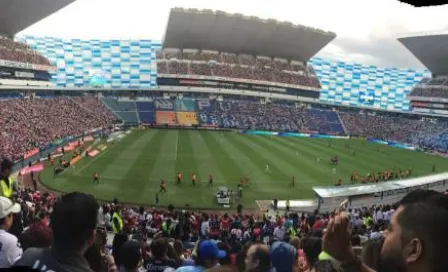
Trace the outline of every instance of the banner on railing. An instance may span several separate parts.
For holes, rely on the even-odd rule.
[[[37,164],[30,167],[26,167],[21,170],[20,173],[22,176],[30,173],[33,172],[35,173],[40,172],[44,169],[44,165],[42,164]]]
[[[30,150],[26,152],[25,151],[24,158],[25,159],[29,158],[39,153],[39,148],[35,148]]]
[[[372,138],[367,138],[367,141],[380,144],[386,145],[394,147],[396,147],[404,149],[412,150],[416,150],[416,147],[408,144],[395,142],[390,141],[386,141]]]
[[[270,131],[250,130],[242,130],[241,133],[244,134],[255,135],[276,136],[295,137],[316,138],[337,139],[349,139],[349,137],[347,136],[343,136],[331,135],[312,133],[313,134],[307,133],[286,132],[274,132]]]

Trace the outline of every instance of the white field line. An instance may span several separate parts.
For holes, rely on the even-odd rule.
[[[178,147],[179,137],[179,133],[177,130],[176,139],[176,143],[175,148],[174,159],[176,162],[177,158],[178,154],[177,155],[178,151]]]
[[[97,156],[95,157],[90,161],[89,162],[79,169],[75,171],[75,175],[77,175],[83,170],[89,166],[95,161],[107,152],[110,149],[107,149],[101,153]]]

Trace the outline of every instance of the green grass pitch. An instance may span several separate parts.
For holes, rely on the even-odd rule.
[[[448,171],[448,161],[443,158],[423,153],[395,148],[369,143],[363,140],[332,140],[331,148],[327,139],[314,139],[304,138],[242,135],[236,132],[149,129],[134,131],[119,142],[108,146],[106,151],[93,158],[84,158],[73,169],[69,169],[53,179],[52,169],[46,169],[41,176],[42,182],[50,188],[67,192],[76,190],[90,193],[101,199],[110,200],[116,197],[123,202],[151,205],[155,204],[155,195],[158,191],[161,178],[167,180],[167,193],[160,193],[160,205],[165,206],[172,204],[176,207],[183,207],[187,204],[196,208],[218,208],[215,197],[217,187],[222,185],[234,190],[242,176],[247,175],[251,177],[250,183],[244,190],[242,202],[246,208],[257,208],[256,200],[289,199],[299,199],[314,198],[312,186],[333,185],[336,179],[341,177],[345,184],[350,184],[349,177],[353,171],[363,174],[394,168],[401,169],[413,168],[412,176],[429,175],[434,163],[438,172]],[[339,156],[340,160],[335,176],[328,159],[333,155]],[[181,186],[175,185],[175,175],[180,171],[184,174],[184,180]],[[101,174],[100,185],[93,184],[92,175],[95,171]],[[193,188],[189,176],[195,172],[200,182]],[[211,173],[214,178],[214,188],[207,187],[208,177]],[[295,188],[288,187],[292,175],[297,179]],[[265,164],[269,164],[270,172],[265,172]],[[346,146],[349,141],[350,147]]]

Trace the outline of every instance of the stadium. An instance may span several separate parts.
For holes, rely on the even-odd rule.
[[[209,211],[220,213],[248,212],[273,214],[277,210],[310,213],[325,213],[344,206],[355,209],[394,204],[405,195],[418,189],[429,189],[445,193],[448,187],[448,52],[448,35],[405,36],[396,39],[426,66],[428,70],[384,68],[315,57],[317,53],[334,40],[337,34],[291,23],[219,11],[172,8],[163,40],[97,40],[67,39],[14,34],[74,1],[64,0],[35,12],[24,21],[14,20],[25,11],[14,5],[10,6],[0,35],[0,156],[14,162],[12,179],[17,181],[21,190],[35,197],[54,198],[74,191],[88,193],[109,208],[111,203],[132,207]]]

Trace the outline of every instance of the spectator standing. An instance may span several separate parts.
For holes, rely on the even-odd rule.
[[[33,247],[38,248],[49,248],[53,241],[53,234],[52,229],[48,226],[39,222],[40,223],[35,223],[28,228],[19,238],[20,243],[24,251],[29,248]]]
[[[384,242],[381,251],[378,271],[417,271],[421,272],[448,271],[448,260],[445,248],[448,237],[448,198],[441,193],[428,190],[416,190],[405,196],[401,201],[399,207],[392,216],[389,226],[384,235]],[[369,267],[362,263],[355,254],[351,245],[351,232],[348,215],[344,212],[330,221],[324,237],[323,248],[325,255],[319,256],[341,263],[344,271],[359,271],[363,272],[372,271]]]
[[[121,250],[122,262],[122,266],[120,267],[120,271],[127,272],[138,272],[140,267],[141,267],[142,261],[142,254],[140,244],[138,241],[134,240],[130,240],[126,242],[122,246]]]
[[[88,272],[92,271],[89,264],[83,256],[88,248],[95,242],[95,230],[97,222],[98,204],[92,196],[83,193],[73,192],[63,196],[56,203],[50,218],[50,226],[53,231],[53,244],[51,249],[30,248],[25,251],[21,259],[14,266],[23,266],[34,269],[59,271]]]
[[[199,242],[197,249],[197,254],[195,262],[195,266],[187,266],[181,267],[176,270],[178,272],[200,272],[209,269],[213,268],[219,265],[219,259],[222,259],[226,257],[226,252],[222,250],[219,250],[217,243],[213,240],[203,240]]]
[[[114,237],[112,245],[112,255],[114,259],[117,266],[119,267],[122,265],[121,256],[121,248],[126,241],[128,241],[129,237],[127,233],[122,232],[117,234]]]
[[[270,270],[271,268],[271,264],[269,254],[269,249],[267,245],[261,244],[253,244],[248,250],[246,255],[245,264],[245,272],[265,272]]]
[[[3,159],[3,160],[0,165],[0,196],[4,196],[5,197],[10,198],[15,195],[15,192],[17,192],[17,186],[15,185],[11,175],[12,174],[13,162],[8,159]]]
[[[120,214],[120,207],[116,205],[113,209],[114,209],[114,211],[112,217],[112,229],[115,234],[116,234],[122,231],[123,229],[123,222],[122,218]]]
[[[13,224],[13,215],[19,213],[21,210],[20,204],[14,203],[9,199],[5,197],[0,196],[0,256],[0,268],[8,268],[12,266],[22,255],[22,249],[17,237],[7,232]]]
[[[277,241],[283,241],[285,233],[285,229],[283,225],[284,224],[281,224],[277,226],[274,230],[274,239]]]
[[[146,265],[147,272],[163,272],[167,268],[171,267],[172,268],[177,268],[176,262],[168,257],[168,249],[169,245],[166,238],[157,238],[152,241],[150,248],[152,256],[149,261]]]
[[[276,271],[287,272],[294,272],[297,267],[297,252],[295,248],[291,245],[287,243],[278,241],[272,244],[270,251],[270,256],[272,264]]]

